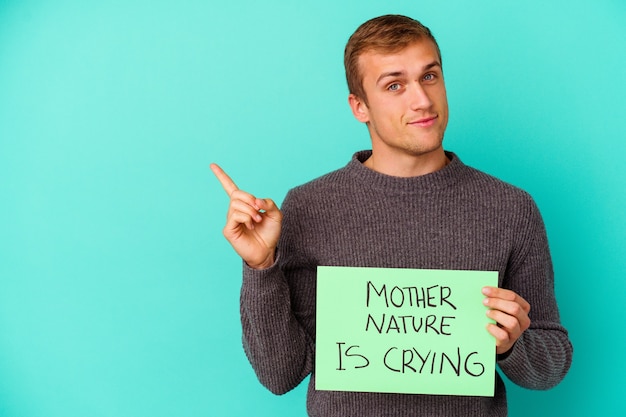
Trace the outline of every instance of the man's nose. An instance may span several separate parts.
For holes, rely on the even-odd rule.
[[[412,111],[413,110],[427,109],[432,106],[432,102],[428,94],[425,90],[422,85],[416,82],[411,85],[411,89],[410,94],[411,102],[410,102]]]

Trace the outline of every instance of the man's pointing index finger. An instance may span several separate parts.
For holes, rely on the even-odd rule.
[[[210,167],[212,171],[219,181],[227,194],[230,197],[234,191],[238,190],[238,188],[232,179],[225,173],[223,169],[216,164],[211,162]]]

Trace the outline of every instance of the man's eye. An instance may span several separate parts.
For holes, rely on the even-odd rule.
[[[396,83],[392,83],[394,84],[389,85],[387,89],[390,91],[398,91],[400,88],[400,84]]]
[[[431,81],[435,79],[435,75],[431,73],[427,74],[423,77],[424,82],[425,81]]]

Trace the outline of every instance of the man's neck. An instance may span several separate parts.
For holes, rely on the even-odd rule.
[[[445,167],[450,162],[442,148],[422,155],[410,155],[404,154],[400,156],[396,155],[392,157],[385,157],[373,151],[371,156],[367,160],[363,162],[364,166],[377,172],[391,176],[402,177],[414,177],[429,174]]]

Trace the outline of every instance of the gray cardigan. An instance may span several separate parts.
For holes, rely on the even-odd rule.
[[[508,353],[497,357],[498,366],[515,384],[532,389],[549,389],[562,380],[571,364],[572,348],[565,328],[561,325],[554,292],[553,273],[545,229],[538,209],[530,196],[521,190],[465,165],[452,153],[447,153],[451,163],[439,171],[419,177],[399,178],[378,173],[361,165],[372,152],[361,151],[345,167],[291,190],[285,198],[282,208],[284,216],[276,263],[266,270],[255,271],[245,265],[241,293],[241,315],[244,349],[261,383],[274,393],[282,394],[296,387],[307,375],[311,374],[307,398],[307,411],[312,417],[506,416],[507,412],[505,387],[500,375],[496,375],[495,397],[477,397],[317,391],[314,384],[316,269],[317,265],[499,271],[499,286],[513,290],[529,302],[531,325]]]

